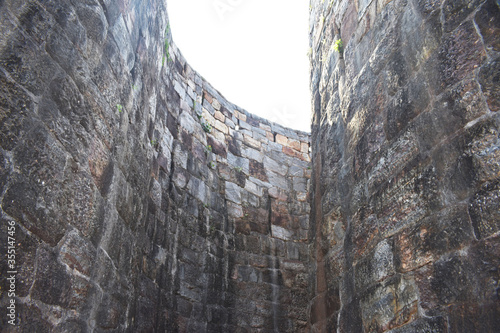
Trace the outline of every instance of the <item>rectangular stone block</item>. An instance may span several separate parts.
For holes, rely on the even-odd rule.
[[[261,142],[260,142],[256,140],[250,136],[246,135],[244,135],[244,139],[243,142],[247,144],[248,146],[258,149],[262,148],[261,147]]]
[[[258,150],[254,149],[244,146],[242,146],[241,149],[242,156],[255,161],[262,163],[264,159],[264,155]]]
[[[226,181],[225,184],[226,189],[225,194],[226,199],[227,199],[237,204],[241,204],[242,200],[242,192],[241,194],[242,189],[241,187],[234,183]]]
[[[277,173],[282,176],[286,175],[288,171],[287,167],[283,161],[277,161],[265,155],[264,160],[264,164],[265,168],[269,170]]]
[[[250,181],[246,181],[245,186],[245,190],[258,196],[259,197],[261,197],[263,194],[263,190],[261,187],[254,183]]]
[[[272,226],[271,224],[272,237],[280,239],[287,241],[292,239],[292,232],[282,227],[273,224]]]
[[[395,248],[402,271],[411,271],[436,260],[443,254],[460,248],[469,242],[473,239],[473,234],[466,206],[459,206],[449,209],[447,209],[434,216],[425,219],[417,225],[404,230],[395,237]]]
[[[268,180],[269,178],[269,183],[273,184],[276,187],[280,188],[284,190],[288,190],[289,189],[289,185],[287,179],[283,176],[281,175],[268,170],[267,172]]]
[[[275,142],[280,144],[284,146],[287,146],[288,144],[288,138],[280,134],[276,134],[275,138]]]

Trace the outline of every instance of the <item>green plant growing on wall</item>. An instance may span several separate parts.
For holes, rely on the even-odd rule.
[[[119,113],[121,113],[123,110],[123,106],[121,104],[117,104],[116,106],[117,108]]]
[[[168,61],[172,61],[172,60],[169,53],[169,46],[168,34],[170,30],[170,29],[169,25],[167,25],[165,33],[166,37],[165,36],[164,48],[165,54],[162,59],[162,66],[164,66],[166,60]]]
[[[202,122],[201,125],[203,129],[206,133],[210,133],[212,129],[212,126],[207,122]]]
[[[215,169],[216,167],[216,163],[212,161],[208,163],[209,168],[211,169]]]
[[[205,145],[205,152],[207,155],[212,152],[212,147],[211,145],[207,145],[206,147]]]
[[[237,166],[233,169],[238,172],[242,172],[243,169],[241,168],[243,167]]]
[[[343,44],[341,39],[337,39],[339,40],[336,40],[333,46],[333,49],[338,52],[338,53],[342,55],[343,53]]]
[[[158,140],[151,140],[150,142],[152,146],[156,146],[158,142],[156,141]]]

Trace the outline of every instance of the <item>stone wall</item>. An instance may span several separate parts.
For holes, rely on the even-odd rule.
[[[499,104],[500,9],[497,0],[340,0],[311,2],[311,87],[313,94],[313,137],[254,116],[229,102],[187,64],[173,42],[164,0],[0,0],[0,252],[0,298],[1,332],[495,332],[500,323],[498,290],[500,261],[499,222],[500,165]],[[6,306],[15,300],[15,326],[9,325]],[[9,246],[15,249],[15,263],[5,260]],[[15,270],[15,284],[5,272]],[[340,38],[343,44],[338,53],[334,46]],[[13,284],[16,296],[8,296]]]
[[[0,300],[2,332],[295,332],[307,327],[310,271],[308,190],[310,177],[309,134],[290,130],[250,114],[229,102],[190,67],[172,42],[165,1],[112,0],[9,0],[0,2],[0,195],[2,228],[0,246],[2,255]],[[15,299],[6,293],[7,251],[7,226],[15,225],[16,270]],[[5,310],[12,298],[16,306],[16,326],[9,325]]]
[[[314,115],[312,136],[313,166],[311,224],[316,264],[310,322],[315,332],[497,332],[500,325],[499,281],[500,249],[499,183],[500,179],[499,57],[500,3],[494,0],[313,0],[311,4],[310,34]],[[342,39],[343,49],[339,54],[334,47],[337,39]]]

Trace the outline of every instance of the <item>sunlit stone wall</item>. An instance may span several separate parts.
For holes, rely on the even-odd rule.
[[[312,222],[315,264],[314,292],[310,320],[314,332],[496,332],[500,326],[499,278],[500,256],[499,230],[500,158],[499,111],[500,43],[500,2],[493,0],[313,0],[311,4],[310,36],[311,80],[314,108],[312,136],[313,165],[312,194]],[[337,40],[342,40],[342,50],[336,50]]]

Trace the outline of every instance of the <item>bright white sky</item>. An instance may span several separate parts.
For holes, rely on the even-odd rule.
[[[294,1],[286,0],[168,0],[168,10],[173,40],[191,66],[231,102],[252,113],[276,122],[285,126],[310,132],[311,102],[309,89],[308,30],[309,1],[303,0]]]

